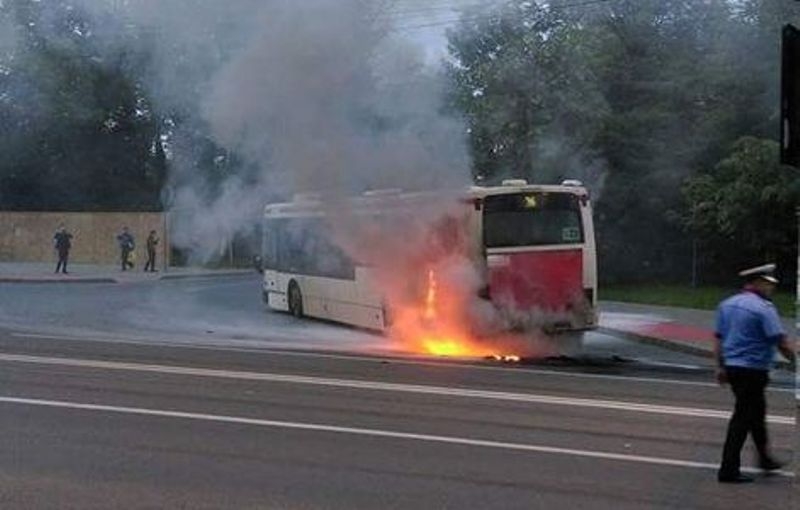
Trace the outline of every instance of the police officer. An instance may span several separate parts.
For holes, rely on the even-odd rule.
[[[721,464],[718,473],[718,481],[724,483],[742,483],[754,481],[752,477],[742,474],[740,470],[740,452],[749,433],[752,438],[758,453],[758,466],[766,472],[780,469],[783,465],[770,454],[766,426],[766,402],[765,391],[769,378],[769,371],[774,360],[776,348],[791,362],[795,363],[795,354],[790,345],[775,306],[770,300],[778,281],[774,276],[775,264],[767,264],[739,272],[745,283],[741,292],[723,301],[717,309],[715,336],[715,358],[718,364],[716,374],[719,384],[729,383],[735,398],[735,408],[728,426]]]

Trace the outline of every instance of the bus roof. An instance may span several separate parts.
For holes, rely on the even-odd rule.
[[[474,186],[461,190],[452,190],[452,198],[469,200],[504,194],[531,193],[567,193],[588,197],[588,192],[585,187],[570,182],[569,184],[551,185],[529,184],[515,181],[496,186]],[[447,191],[438,190],[432,191],[403,192],[396,189],[389,190],[374,190],[368,191],[361,195],[347,198],[343,201],[356,208],[365,208],[376,207],[388,204],[398,207],[416,202],[425,203],[434,198],[439,199],[443,196],[447,196]],[[268,204],[264,208],[264,216],[321,215],[329,204],[325,204],[320,193],[303,193],[294,196],[294,201]]]
[[[579,195],[588,195],[586,188],[581,185],[554,185],[524,184],[509,184],[497,186],[474,186],[469,189],[469,195],[475,198],[479,198],[491,195],[511,194],[520,193],[567,193]]]

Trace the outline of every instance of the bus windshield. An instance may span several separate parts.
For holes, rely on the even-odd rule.
[[[578,196],[571,193],[528,192],[524,193],[493,195],[487,196],[484,201],[484,212],[483,231],[486,248],[574,244],[582,243],[584,237]]]

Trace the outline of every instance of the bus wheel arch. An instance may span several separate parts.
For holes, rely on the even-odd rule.
[[[302,318],[304,314],[303,309],[303,302],[302,293],[299,285],[295,280],[291,280],[288,287],[288,310],[290,314],[297,318]]]

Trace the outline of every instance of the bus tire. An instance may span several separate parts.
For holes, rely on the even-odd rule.
[[[302,294],[299,285],[293,280],[288,287],[288,306],[290,314],[297,318],[303,318],[303,305]]]

